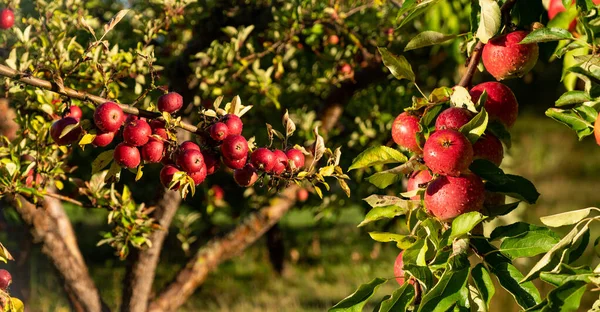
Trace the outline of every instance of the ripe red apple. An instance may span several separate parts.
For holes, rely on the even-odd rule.
[[[125,125],[123,132],[123,136],[124,142],[130,145],[135,146],[142,146],[148,142],[152,134],[152,130],[149,124],[144,120],[140,119],[132,121]]]
[[[273,151],[273,153],[275,157],[275,162],[273,167],[272,172],[277,175],[281,175],[285,171],[287,166],[288,166],[288,159],[287,155],[281,150],[277,149]]]
[[[153,119],[154,120],[150,120],[149,124],[152,130],[152,135],[157,135],[163,139],[166,140],[168,139],[168,135],[166,130],[164,121]]]
[[[200,147],[195,143],[191,141],[185,141],[179,145],[179,150],[181,151],[190,150],[194,150],[201,151]]]
[[[269,150],[269,149],[260,147],[251,154],[250,158],[251,162],[256,169],[265,171],[266,172],[270,172],[273,168],[275,164],[276,160],[274,153]]]
[[[12,282],[12,277],[10,273],[6,270],[4,269],[0,269],[0,289],[4,291],[6,291]]]
[[[225,157],[222,158],[223,163],[228,167],[232,169],[239,169],[243,168],[246,164],[247,160],[247,156],[237,160],[231,160]]]
[[[186,150],[179,153],[176,164],[184,171],[188,173],[196,172],[200,170],[203,166],[205,166],[203,157],[201,151],[193,150]]]
[[[288,159],[288,163],[287,165],[289,172],[298,171],[304,167],[305,161],[305,156],[300,150],[292,148],[286,151],[286,155]],[[294,170],[290,167],[289,163],[290,159],[294,164]]]
[[[183,104],[183,99],[181,95],[176,92],[170,92],[170,93],[163,95],[158,99],[157,106],[158,110],[162,112],[174,113],[175,112],[182,108]]]
[[[221,152],[224,157],[231,160],[238,160],[247,157],[248,151],[248,145],[247,141],[243,136],[239,135],[228,135],[226,139],[223,142],[221,146]]]
[[[424,146],[424,160],[426,165],[435,173],[445,175],[458,176],[462,172],[467,170],[473,159],[473,149],[471,144],[467,138],[459,131],[453,129],[437,130],[429,137]]]
[[[244,187],[248,187],[251,186],[257,181],[258,177],[256,170],[252,164],[247,164],[241,169],[236,169],[233,174],[234,179],[237,184]]]
[[[346,76],[348,76],[352,75],[353,71],[352,67],[348,64],[346,63],[342,65],[340,69],[340,72]]]
[[[227,114],[221,118],[221,122],[225,123],[228,129],[228,134],[229,136],[236,135],[241,135],[242,133],[243,127],[243,123],[240,118],[236,115],[231,114]]]
[[[203,183],[207,175],[207,169],[204,163],[200,169],[201,170],[195,171],[197,172],[188,173],[188,174],[193,180],[196,186],[197,185]]]
[[[115,148],[114,153],[114,160],[121,166],[127,168],[135,168],[141,163],[141,158],[140,153],[137,147],[129,145],[123,142],[118,144]]]
[[[159,175],[161,183],[165,188],[169,188],[169,184],[173,181],[173,177],[175,173],[180,172],[180,170],[174,166],[170,165],[165,165],[161,170]],[[178,188],[180,183],[176,183],[172,188],[169,189],[173,190]]]
[[[304,188],[302,188],[297,191],[297,200],[300,202],[304,202],[308,199],[309,195],[309,192]]]
[[[407,192],[409,192],[418,189],[420,184],[421,185],[427,183],[432,180],[433,177],[432,177],[431,173],[427,170],[424,170],[420,171],[416,171],[411,174],[407,182]],[[419,195],[416,195],[410,198],[413,200],[417,200],[421,199]]]
[[[96,136],[92,142],[93,145],[97,147],[104,147],[108,145],[113,141],[115,134],[115,132],[103,132],[97,128],[97,132]]]
[[[150,163],[157,163],[161,161],[163,157],[164,149],[164,143],[159,140],[151,138],[148,143],[142,146],[141,151],[141,155],[143,160]]]
[[[50,134],[55,143],[59,145],[68,145],[77,142],[82,131],[79,125],[73,128],[61,138],[61,135],[64,129],[68,126],[78,124],[78,120],[72,117],[65,117],[54,122],[51,127]]]
[[[222,200],[224,197],[224,190],[218,185],[213,185],[210,190],[212,193],[215,200]]]
[[[447,176],[441,176],[430,183],[426,190],[424,200],[425,206],[430,213],[442,221],[448,221],[464,213],[475,211],[479,211],[482,209],[485,195],[485,189],[481,178],[471,173],[463,174],[457,177]]]
[[[68,117],[72,117],[79,121],[82,117],[82,111],[78,106],[72,105],[71,107],[70,105],[69,112],[64,116]]]
[[[459,129],[470,121],[474,116],[472,112],[466,109],[457,107],[452,107],[445,110],[439,114],[436,120],[435,126],[436,130],[449,129]]]
[[[125,116],[122,110],[116,103],[112,102],[107,102],[102,104],[97,107],[94,113],[94,121],[97,127],[104,132],[116,132],[120,128],[124,121]]]
[[[211,138],[219,142],[224,140],[228,135],[229,130],[226,124],[222,122],[217,122],[211,126],[209,130]]]
[[[600,114],[595,121],[594,126],[594,133],[595,139],[597,144],[600,145]]]
[[[419,122],[419,118],[410,114],[405,111],[397,116],[393,122],[392,127],[392,137],[395,143],[402,147],[407,149],[410,151],[417,153],[421,151],[421,149],[417,142],[416,138],[417,134],[420,130]]]
[[[485,89],[487,94],[487,98],[484,105],[485,109],[489,115],[490,120],[497,120],[503,123],[508,128],[513,127],[518,115],[518,103],[516,98],[511,90],[503,84],[498,82],[486,82],[474,86],[470,91],[473,102],[477,102]]]
[[[339,42],[339,37],[336,35],[332,35],[328,37],[328,40],[329,44],[333,45],[337,45]]]
[[[405,282],[405,273],[403,269],[403,251],[401,251],[398,255],[395,261],[394,266],[394,275],[397,282],[401,287]]]
[[[11,28],[14,24],[14,14],[12,10],[8,9],[4,9],[0,11],[0,29],[7,29]]]
[[[516,31],[491,39],[484,47],[482,53],[482,61],[487,71],[498,80],[521,77],[528,73],[536,64],[539,54],[539,48],[537,43],[523,44],[519,43],[530,33],[526,31]]]
[[[220,166],[220,162],[219,155],[212,151],[207,150],[203,150],[202,153],[207,170],[207,175],[211,175],[212,174],[218,170]]]
[[[485,159],[499,166],[502,162],[504,156],[502,143],[497,137],[489,133],[486,133],[477,140],[473,145],[474,159]]]

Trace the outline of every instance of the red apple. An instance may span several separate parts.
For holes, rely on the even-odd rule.
[[[72,117],[65,117],[54,122],[51,127],[50,134],[55,143],[59,145],[68,145],[77,142],[81,133],[81,128],[78,124],[78,120]],[[67,133],[61,137],[62,132],[66,127],[72,125],[78,125],[73,128]]]
[[[114,160],[121,166],[127,168],[135,168],[141,163],[141,158],[140,153],[137,147],[129,145],[123,142],[118,144],[115,148],[114,153]]]
[[[12,277],[10,273],[6,270],[4,269],[0,269],[0,289],[4,291],[6,291],[12,282]]]
[[[328,37],[328,40],[329,44],[333,45],[337,45],[339,42],[339,37],[336,35],[332,35]]]
[[[195,143],[191,141],[185,141],[179,145],[179,150],[181,151],[190,150],[194,150],[201,151],[200,147]]]
[[[392,127],[392,137],[395,143],[404,148],[416,153],[421,152],[421,149],[417,142],[416,138],[417,134],[420,130],[419,122],[419,118],[410,114],[405,111],[397,116],[393,122]]]
[[[487,71],[498,80],[521,77],[529,72],[536,64],[539,54],[539,48],[537,43],[523,44],[518,43],[527,36],[529,32],[525,31],[516,31],[495,38],[489,41],[484,47],[482,53],[482,61]]]
[[[207,175],[210,175],[214,173],[218,170],[220,166],[220,162],[219,155],[212,151],[206,150],[205,149],[202,153],[204,160],[204,162],[207,168]]]
[[[224,197],[224,190],[218,185],[213,185],[210,190],[212,193],[215,200],[222,200]]]
[[[68,117],[72,117],[79,121],[81,121],[80,120],[82,116],[82,111],[78,106],[72,105],[71,107],[70,105],[69,112],[64,116]]]
[[[486,133],[477,140],[473,145],[474,159],[485,159],[499,166],[502,162],[504,156],[502,143],[497,137],[489,133]]]
[[[421,185],[427,183],[432,180],[432,176],[428,170],[424,170],[420,171],[416,171],[411,174],[407,182],[407,192],[409,192],[418,189],[420,184]],[[410,198],[413,200],[419,200],[420,196],[418,195],[416,195]]]
[[[226,124],[221,122],[217,122],[210,127],[209,130],[211,138],[219,142],[224,140],[228,135],[229,130]]]
[[[600,145],[600,114],[595,121],[594,126],[594,133],[595,139],[597,144]]]
[[[430,183],[426,190],[425,195],[424,202],[428,212],[442,221],[448,221],[464,213],[482,210],[485,194],[485,189],[481,178],[471,173],[467,173],[457,177],[447,176],[441,176]]]
[[[275,162],[273,167],[272,172],[277,175],[281,175],[285,171],[287,166],[288,166],[288,158],[286,154],[281,150],[278,149],[273,151],[273,153],[275,157]]]
[[[453,129],[437,130],[429,137],[424,146],[424,160],[426,165],[431,169],[433,173],[456,176],[468,169],[473,159],[473,149],[471,144],[467,138],[459,131]]]
[[[160,176],[160,180],[162,184],[165,188],[169,188],[169,184],[173,181],[173,177],[175,173],[180,172],[180,170],[174,166],[170,165],[165,165],[161,170],[159,176]],[[176,183],[172,188],[169,189],[173,190],[178,188],[180,183]]]
[[[102,104],[97,107],[94,113],[94,121],[97,127],[104,132],[116,132],[120,128],[124,121],[124,114],[122,110],[116,103],[112,102],[107,102]]]
[[[477,102],[485,89],[487,94],[487,98],[484,105],[485,109],[489,115],[490,120],[497,120],[503,123],[508,128],[513,127],[518,115],[518,103],[516,98],[511,90],[503,84],[498,82],[485,82],[475,86],[470,90],[470,94],[474,102]]]
[[[256,170],[252,164],[247,164],[241,169],[237,169],[235,170],[233,175],[234,179],[238,185],[245,187],[247,187],[251,186],[257,181],[258,177]]]
[[[345,63],[347,64],[343,64],[340,69],[340,72],[346,76],[352,75],[353,71],[352,67],[349,64]]]
[[[205,166],[203,157],[201,151],[193,150],[186,150],[179,153],[176,164],[184,171],[188,173],[196,172],[200,170],[203,166]]]
[[[253,152],[250,157],[251,162],[256,169],[265,171],[266,172],[270,172],[273,168],[275,164],[276,160],[275,156],[273,152],[266,148],[259,148]]]
[[[149,124],[152,130],[152,135],[157,135],[163,139],[166,140],[168,139],[168,135],[166,130],[164,121],[153,119],[154,120],[150,120]]]
[[[235,115],[231,114],[227,114],[221,118],[221,122],[225,123],[228,129],[228,134],[229,136],[236,135],[241,135],[242,133],[243,127],[243,123],[239,117]]]
[[[466,109],[457,107],[452,107],[445,110],[439,114],[436,120],[435,126],[436,130],[449,129],[459,129],[470,121],[474,116],[472,112]]]
[[[394,275],[397,282],[401,287],[405,282],[405,273],[403,269],[403,251],[401,251],[398,255],[395,261],[394,266]]]
[[[297,200],[300,202],[304,202],[308,199],[309,195],[309,192],[304,188],[302,188],[297,191]]]
[[[304,154],[300,150],[292,148],[286,151],[286,155],[288,159],[288,169],[290,172],[294,171],[298,171],[304,167],[305,162],[305,158]],[[294,164],[294,170],[290,167],[289,162],[291,160]]]
[[[141,155],[143,160],[150,163],[157,163],[161,161],[163,157],[164,149],[164,144],[162,141],[151,138],[149,142],[142,146],[141,151]]]
[[[200,169],[201,170],[195,171],[197,172],[188,173],[188,174],[193,180],[196,186],[197,185],[203,183],[207,175],[207,169],[205,164],[204,163]]]
[[[247,141],[243,136],[239,135],[228,135],[226,139],[223,142],[221,146],[221,152],[224,157],[231,160],[238,160],[247,157],[248,151],[248,145]]]
[[[124,142],[130,145],[135,146],[142,146],[148,142],[152,134],[152,130],[149,124],[144,120],[140,119],[132,121],[125,125],[123,132],[123,136]]]
[[[222,158],[223,163],[228,167],[232,169],[239,169],[243,168],[246,164],[247,160],[247,156],[237,160],[231,160],[225,157]]]
[[[92,142],[93,145],[97,147],[104,147],[108,145],[113,141],[115,134],[115,132],[103,132],[97,128],[97,132],[96,136]]]
[[[174,113],[175,112],[182,108],[183,104],[183,99],[181,95],[176,92],[170,92],[170,93],[163,95],[158,99],[157,106],[158,110],[162,112]]]
[[[8,9],[4,9],[0,11],[0,29],[7,29],[11,28],[14,24],[14,14],[12,10]]]

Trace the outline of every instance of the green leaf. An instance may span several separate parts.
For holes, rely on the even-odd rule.
[[[430,106],[424,113],[420,120],[420,122],[423,127],[423,128],[427,128],[434,123],[435,120],[438,115],[443,109],[447,107],[446,105],[433,105],[435,106]]]
[[[464,298],[462,297],[461,290],[466,284],[468,279],[470,268],[467,266],[455,269],[448,268],[443,274],[435,286],[423,297],[420,305],[418,311],[436,312],[437,311],[441,312],[446,311],[452,307],[455,303]],[[460,255],[456,257],[464,257]]]
[[[380,242],[396,242],[399,249],[406,249],[413,245],[417,240],[414,236],[397,234],[393,233],[385,232],[369,232],[369,234],[373,240]]]
[[[494,164],[484,159],[476,159],[470,166],[470,170],[486,181],[486,190],[493,192],[502,193],[518,199],[523,200],[531,204],[536,202],[540,195],[534,185],[528,180],[520,176],[510,174],[506,174]]]
[[[488,125],[487,129],[504,143],[508,149],[510,149],[512,145],[511,137],[510,133],[503,124],[498,121],[490,121],[492,122],[488,122]]]
[[[543,28],[532,31],[519,43],[521,44],[525,44],[545,42],[564,40],[573,40],[574,38],[572,34],[568,30],[560,28]]]
[[[544,253],[550,250],[554,245],[560,241],[560,237],[555,233],[549,229],[545,228],[541,228],[533,231],[528,231],[516,236],[506,238],[502,243],[499,250],[504,254],[513,259],[523,257],[532,257],[536,255]]]
[[[393,292],[391,297],[383,301],[380,306],[378,312],[385,312],[406,311],[407,307],[411,304],[414,299],[415,295],[415,291],[413,285],[406,283],[403,286],[397,289]]]
[[[499,216],[503,216],[511,212],[518,207],[521,202],[521,201],[511,203],[497,206],[487,207],[484,206],[485,212],[487,212],[484,214],[491,218]]]
[[[573,110],[566,110],[554,108],[549,108],[551,109],[546,110],[545,115],[565,125],[575,131],[580,139],[593,133],[593,125],[583,118]]]
[[[525,311],[555,311],[560,312],[579,311],[582,297],[585,292],[587,286],[587,282],[572,280],[574,281],[569,281],[549,292],[546,299],[541,303]]]
[[[376,207],[370,210],[367,214],[362,222],[357,227],[361,227],[369,223],[386,218],[389,219],[405,214],[409,211],[416,209],[420,206],[420,201],[416,200],[405,200],[403,204],[397,205],[393,205],[380,207]]]
[[[511,224],[497,227],[491,232],[490,236],[490,240],[502,239],[507,237],[511,237],[518,236],[524,233],[531,231],[542,230],[547,228],[531,224],[524,222],[516,222]]]
[[[483,221],[487,217],[478,212],[468,212],[470,213],[465,213],[459,216],[452,221],[451,232],[449,240],[453,240],[453,239],[468,233],[478,224]]]
[[[432,272],[429,266],[421,266],[404,262],[403,270],[418,281],[421,286],[422,292],[426,292],[433,286],[434,282],[434,277]]]
[[[410,64],[403,55],[397,56],[389,52],[387,48],[379,47],[378,49],[381,55],[384,64],[396,78],[400,80],[405,79],[415,82],[415,75],[412,69]]]
[[[94,140],[96,138],[96,134],[88,133],[86,133],[80,140],[78,144],[80,145],[84,145],[91,144]]]
[[[378,165],[393,163],[403,163],[409,160],[408,158],[398,150],[385,146],[378,146],[376,147],[372,147],[359,154],[353,161],[348,171],[361,168],[365,168],[373,166]]]
[[[417,240],[415,244],[413,244],[408,248],[404,250],[403,255],[403,260],[405,264],[409,263],[413,263],[419,266],[426,266],[426,256],[428,249],[428,245],[426,244],[426,240],[420,239],[422,240]]]
[[[489,272],[482,263],[478,263],[471,271],[471,276],[473,280],[474,284],[478,291],[488,310],[490,305],[491,300],[495,293],[495,288]]]
[[[405,47],[404,51],[408,51],[442,43],[457,37],[457,35],[452,35],[444,34],[434,31],[425,31],[420,33],[409,41]]]
[[[362,285],[352,294],[339,302],[334,306],[327,311],[332,312],[361,312],[368,299],[370,299],[379,286],[385,283],[388,280],[381,278],[376,278],[368,283]]]
[[[586,92],[584,91],[574,90],[572,91],[568,91],[560,96],[560,98],[555,102],[555,106],[559,107],[562,106],[575,104],[579,104],[585,102],[590,101],[591,99],[590,95]]]
[[[440,0],[407,0],[403,2],[402,7],[398,13],[398,18],[399,24],[398,29],[405,25],[410,21],[425,12],[431,5],[436,4]]]
[[[367,178],[367,181],[381,189],[383,189],[393,184],[401,181],[405,175],[418,170],[423,170],[427,168],[416,159],[412,159],[407,162],[397,167],[376,173]]]
[[[541,222],[546,225],[552,227],[558,227],[575,224],[579,222],[588,216],[593,209],[596,210],[597,208],[590,207],[590,208],[581,209],[557,214],[543,217],[540,218]]]
[[[475,116],[466,124],[460,128],[460,132],[464,134],[469,140],[472,144],[476,142],[485,131],[487,128],[489,118],[487,113],[483,107],[480,112]]]
[[[109,150],[103,152],[96,157],[96,158],[92,163],[92,174],[98,173],[100,171],[106,167],[113,159],[114,150]]]
[[[587,283],[591,283],[590,278],[596,276],[589,267],[582,267],[574,268],[569,266],[565,264],[561,264],[556,272],[540,272],[540,279],[545,282],[553,285],[557,287],[560,286],[569,281],[583,281]]]
[[[493,0],[479,0],[479,4],[481,8],[481,11],[479,25],[475,36],[479,39],[484,43],[486,43],[499,31],[501,24],[501,15],[500,8],[497,2]]]

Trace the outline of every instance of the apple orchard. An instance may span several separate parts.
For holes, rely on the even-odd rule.
[[[376,277],[331,307],[328,311],[488,311],[499,286],[525,311],[600,311],[600,265],[579,262],[586,249],[598,252],[599,240],[591,236],[591,225],[600,219],[599,208],[591,207],[543,217],[537,225],[519,221],[497,227],[490,221],[513,212],[521,203],[532,205],[542,196],[528,178],[510,173],[500,168],[512,145],[511,131],[519,116],[519,100],[506,82],[529,77],[539,61],[563,62],[562,82],[566,90],[545,115],[573,130],[580,139],[593,135],[600,146],[600,55],[600,1],[467,0],[344,1],[314,1],[237,3],[187,0],[88,4],[84,1],[3,1],[0,13],[0,91],[7,104],[1,108],[0,193],[3,208],[14,210],[57,273],[73,311],[174,311],[181,309],[214,270],[265,235],[268,241],[277,236],[278,222],[289,209],[306,201],[318,201],[318,216],[334,215],[361,195],[368,207],[358,228],[369,228],[371,239],[398,247],[387,276]],[[91,277],[64,206],[105,211],[110,230],[96,234],[98,245],[107,245],[126,266],[119,302],[109,302]],[[153,285],[170,226],[180,207],[186,203],[200,211],[186,216],[177,235],[188,259],[159,287]],[[16,273],[0,269],[0,305],[6,311],[24,311],[28,302],[14,293],[11,284],[21,278]],[[453,74],[447,76],[427,69],[436,55],[417,52],[427,48],[450,55]],[[227,198],[231,221],[227,229],[218,228],[210,218]],[[190,224],[199,219],[219,230],[206,231],[199,247]],[[0,259],[6,262],[19,261],[14,249],[0,244]],[[352,97],[366,96],[375,102],[357,107]],[[397,282],[392,293],[380,294],[378,287]],[[533,265],[524,269],[514,260],[530,257]],[[430,83],[427,76],[445,76]],[[207,306],[193,306],[192,310],[205,311]],[[490,78],[473,84],[476,76]],[[541,292],[539,282],[551,285]],[[319,111],[310,103],[324,103]]]

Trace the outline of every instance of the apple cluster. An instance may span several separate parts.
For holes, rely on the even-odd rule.
[[[282,177],[283,173],[295,174],[304,166],[305,157],[302,151],[292,148],[285,151],[278,149],[272,150],[262,147],[250,152],[247,139],[242,135],[243,122],[237,115],[227,114],[211,121],[203,129],[202,141],[200,145],[192,140],[178,144],[171,139],[165,123],[162,119],[148,119],[125,114],[120,105],[113,102],[106,102],[96,107],[93,117],[95,135],[91,144],[97,147],[106,147],[121,133],[122,141],[114,147],[113,159],[119,166],[130,169],[136,168],[143,163],[162,163],[163,167],[160,172],[160,181],[166,188],[177,189],[181,186],[181,177],[187,175],[195,185],[201,184],[205,178],[218,170],[221,163],[233,170],[234,180],[241,186],[252,186],[257,180],[261,172]],[[80,124],[82,112],[78,106],[70,106],[64,117],[54,122],[50,130],[51,138],[59,145],[68,145],[78,142],[82,135],[83,130]],[[174,113],[183,107],[183,97],[175,92],[171,92],[160,97],[156,106],[160,112]]]

